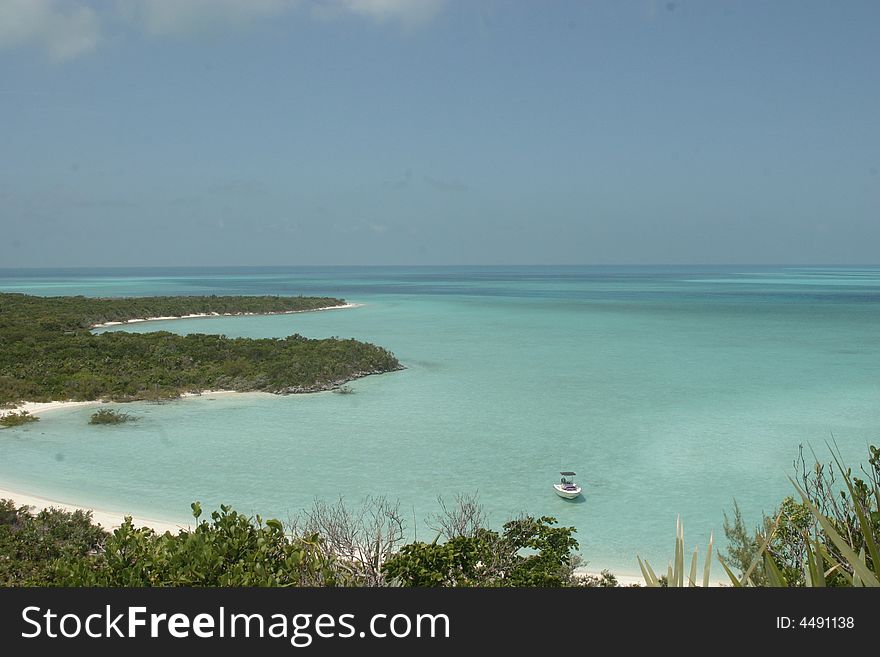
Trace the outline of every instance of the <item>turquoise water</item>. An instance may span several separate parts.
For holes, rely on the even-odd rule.
[[[794,490],[788,480],[800,444],[811,444],[823,458],[832,434],[849,462],[861,462],[880,425],[880,268],[430,267],[189,270],[0,271],[0,289],[40,294],[137,295],[158,294],[328,294],[365,304],[352,310],[291,315],[180,320],[132,325],[126,331],[221,332],[231,336],[335,335],[372,341],[393,350],[408,369],[355,382],[352,396],[329,393],[284,397],[255,394],[189,399],[162,405],[130,404],[125,410],[143,418],[136,425],[88,427],[89,408],[49,413],[37,425],[0,432],[0,486],[161,518],[186,520],[192,499],[209,506],[227,502],[242,510],[285,519],[317,497],[355,502],[369,494],[396,498],[421,539],[433,538],[424,518],[438,509],[437,496],[477,491],[495,524],[522,512],[552,516],[577,527],[582,553],[592,566],[637,573],[636,554],[662,565],[671,556],[675,517],[681,513],[688,543],[704,546],[710,532],[722,535],[722,515],[735,498],[752,521]],[[586,495],[580,503],[561,500],[551,490],[560,468],[577,470]]]

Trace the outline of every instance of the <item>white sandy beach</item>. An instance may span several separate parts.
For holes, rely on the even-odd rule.
[[[121,325],[153,321],[163,321],[181,319],[191,319],[232,316],[281,315],[305,313],[356,308],[364,305],[359,303],[346,303],[346,304],[313,309],[283,311],[259,313],[250,312],[236,313],[207,313],[191,314],[180,316],[160,316],[144,318],[136,318],[123,321],[112,321],[94,325],[90,328],[104,328]]]
[[[33,512],[52,507],[68,511],[84,510],[92,512],[92,517],[95,523],[99,524],[109,531],[118,527],[123,523],[126,513],[94,508],[63,501],[55,500],[6,489],[0,487],[0,499],[12,499],[17,506],[28,506],[33,507]],[[159,533],[170,531],[175,534],[181,529],[185,529],[189,526],[163,521],[140,517],[132,517],[133,523],[138,527],[149,527]]]
[[[68,500],[52,499],[10,489],[0,482],[0,499],[12,499],[17,506],[30,506],[35,511],[51,507],[69,511],[82,510],[91,511],[94,522],[109,530],[113,530],[121,525],[127,513],[82,505]],[[109,322],[91,327],[101,328],[141,322],[204,318],[223,316],[236,316],[264,314],[289,314],[355,308],[364,304],[348,303],[344,305],[304,311],[286,311],[278,313],[229,313],[193,314],[182,316],[164,316],[132,319],[125,322]],[[24,411],[34,415],[39,415],[58,410],[80,407],[100,406],[110,400],[85,401],[25,402],[12,409],[0,409],[0,417],[9,413]],[[174,533],[192,526],[149,518],[132,516],[133,523],[139,527],[148,527],[159,533],[170,531]],[[206,390],[199,393],[182,393],[181,398],[198,397],[209,399],[220,395],[243,394],[232,390]],[[620,586],[645,585],[642,576],[627,574],[614,574]],[[578,574],[601,577],[601,573],[594,568],[578,570]]]
[[[620,574],[611,569],[612,573],[621,587],[626,587],[637,586],[646,587],[645,579],[640,575],[628,574]],[[579,576],[591,576],[601,578],[601,572],[593,570],[592,567],[588,570],[578,569],[574,573]],[[730,583],[721,580],[711,579],[708,586],[713,588],[730,586]],[[700,572],[698,582],[702,587],[702,572]],[[664,569],[663,574],[667,572]]]
[[[125,513],[94,508],[27,494],[0,487],[0,499],[12,499],[17,506],[30,506],[34,512],[51,507],[68,511],[84,510],[92,512],[93,521],[110,531],[119,527],[124,520]],[[176,524],[170,522],[141,517],[131,517],[135,527],[148,527],[159,533],[169,531],[175,534],[182,529],[190,529],[191,525]],[[614,574],[620,586],[627,587],[634,585],[645,586],[642,576]],[[580,570],[576,573],[583,576],[592,576],[601,577],[601,573],[591,570]],[[718,586],[718,582],[713,582],[711,586]]]
[[[62,401],[40,402],[25,402],[20,404],[13,408],[7,409],[0,409],[0,417],[10,414],[23,411],[33,415],[37,415],[56,410],[79,407],[85,407],[99,405],[103,403],[100,399],[93,401]]]
[[[0,499],[12,499],[17,506],[27,505],[33,507],[35,511],[50,507],[71,511],[79,509],[91,511],[94,522],[111,531],[122,524],[126,513],[82,505],[69,501],[56,500],[9,489],[0,482]],[[0,410],[0,417],[7,413],[23,411],[36,415],[67,408],[84,407],[102,405],[105,401],[54,401],[41,403],[35,402],[26,402],[14,409]],[[174,533],[188,526],[165,521],[136,516],[131,519],[137,527],[148,527],[159,533],[167,531]],[[614,573],[619,585],[625,587],[635,585],[645,586],[643,578],[638,575]],[[240,393],[230,390],[207,390],[200,393],[184,393],[181,397],[199,397],[208,399],[222,395],[237,394],[255,394],[253,393]],[[601,577],[601,572],[591,569],[578,570],[579,574]],[[713,582],[711,586],[719,586],[718,582]]]
[[[0,483],[0,499],[12,499],[17,506],[27,505],[39,511],[50,506],[68,511],[85,510],[91,511],[94,522],[109,530],[119,527],[127,514],[120,511],[114,511],[77,504],[73,502],[51,499],[9,489]],[[26,402],[13,409],[0,410],[0,417],[6,414],[23,411],[38,415],[57,410],[102,405],[105,401],[97,400],[95,401],[64,401],[42,402]],[[167,531],[174,533],[188,526],[165,521],[141,517],[133,517],[134,524],[139,527],[149,527],[160,533]],[[200,397],[209,399],[217,396],[238,393],[230,390],[207,390],[200,393],[185,393],[180,397]]]
[[[286,311],[263,313],[212,313],[192,314],[181,316],[162,316],[143,318],[136,318],[125,321],[114,321],[93,325],[92,329],[144,322],[217,317],[222,316],[242,316],[292,314],[357,308],[365,305],[361,303],[348,303],[341,305],[314,309]],[[82,406],[93,406],[108,402],[110,400],[96,400],[94,401],[63,401],[41,402],[24,402],[11,409],[0,409],[0,418],[8,414],[25,411],[33,415],[38,415],[49,411],[72,408]],[[201,396],[202,397],[237,392],[230,390],[207,390],[200,393],[183,393],[181,397]]]
[[[0,499],[12,499],[18,507],[25,505],[32,507],[33,512],[47,508],[55,508],[67,511],[83,510],[92,512],[93,521],[110,531],[119,527],[127,514],[60,501],[10,490],[0,487]],[[170,531],[173,535],[184,529],[191,529],[191,525],[179,524],[142,517],[133,517],[132,522],[137,527],[148,527],[159,533]],[[614,574],[620,586],[627,587],[635,585],[645,586],[642,576]],[[582,576],[590,576],[601,577],[601,573],[596,571],[579,569],[576,573]],[[712,582],[711,586],[719,586],[719,582]]]
[[[8,489],[0,485],[0,499],[11,499],[19,506],[26,505],[38,510],[49,507],[72,511],[79,509],[91,511],[94,521],[110,531],[119,527],[123,521],[126,513],[80,505],[69,501],[63,501],[46,498]],[[40,414],[65,408],[101,405],[102,401],[77,402],[73,401],[57,401],[44,403],[27,402],[12,410],[0,411],[0,417],[5,413],[25,410],[33,414]],[[168,530],[174,533],[188,526],[142,517],[132,517],[134,524],[139,527],[143,526],[152,528],[156,532],[163,533]],[[619,585],[625,587],[635,585],[645,586],[642,576],[614,573]],[[191,397],[198,396],[209,399],[216,396],[232,394],[246,394],[228,390],[207,390],[199,395],[195,393],[186,393],[181,397]],[[578,569],[578,574],[601,577],[601,572],[591,569]],[[711,586],[720,586],[720,582],[712,582]]]
[[[645,581],[641,576],[633,575],[621,575],[612,571],[612,573],[621,587],[629,587],[634,585],[645,586]],[[601,572],[592,570],[585,570],[577,569],[574,575],[583,577],[590,576],[600,578],[602,577]]]
[[[49,507],[53,507],[69,511],[81,509],[91,511],[95,522],[110,530],[120,527],[127,513],[94,508],[66,501],[50,499],[0,487],[0,499],[12,499],[17,506],[27,505],[39,510]],[[290,314],[355,308],[364,304],[348,303],[343,305],[309,310],[287,311],[276,313],[227,313],[193,314],[180,316],[137,318],[122,322],[109,322],[91,327],[98,328],[139,322],[226,316],[274,314]],[[24,411],[34,415],[38,415],[57,410],[81,407],[97,406],[108,402],[104,400],[86,401],[24,402],[12,408],[0,410],[0,417],[10,414]],[[166,531],[176,532],[188,526],[160,520],[139,517],[132,517],[135,526],[147,526],[162,534]],[[207,398],[236,393],[231,390],[207,390],[200,393],[184,393],[180,397],[196,397]]]
[[[98,406],[107,403],[112,403],[111,400],[105,400],[86,401],[63,401],[41,402],[24,402],[12,408],[6,409],[0,409],[0,417],[10,414],[24,411],[32,415],[41,415],[45,413],[57,410],[83,407]],[[210,398],[220,395],[234,394],[238,391],[228,390],[206,390],[199,393],[182,393],[180,397],[185,398],[193,397]],[[126,402],[117,402],[121,404]]]

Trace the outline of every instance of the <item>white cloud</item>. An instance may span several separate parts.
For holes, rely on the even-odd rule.
[[[81,3],[65,2],[54,0],[0,0],[0,48],[7,47],[35,46],[44,49],[54,60],[66,60],[94,50],[100,42],[100,28],[98,15],[95,10]]]
[[[380,22],[391,21],[397,21],[407,26],[417,26],[425,23],[434,18],[445,4],[445,0],[324,0],[320,5],[329,16],[351,14],[367,17]]]
[[[233,27],[244,27],[255,21],[276,17],[291,11],[298,4],[298,0],[119,0],[117,7],[120,16],[150,36],[183,35]]]
[[[304,0],[116,0],[119,13],[130,22],[135,24],[147,34],[153,36],[179,35],[235,27],[242,27],[256,21],[280,16],[293,11]],[[371,19],[377,22],[396,21],[407,26],[416,26],[429,22],[439,11],[447,0],[307,0],[312,6],[314,15],[324,18],[339,18],[352,15]]]
[[[245,27],[255,22],[269,20],[289,14],[302,5],[312,6],[312,15],[325,19],[342,18],[348,16],[360,17],[378,23],[395,22],[407,27],[415,27],[426,23],[436,16],[447,0],[118,0],[94,4],[84,0],[0,0],[0,49],[26,46],[43,48],[54,60],[66,60],[95,50],[103,39],[103,34],[132,29],[149,37],[184,36],[195,33],[212,32]]]

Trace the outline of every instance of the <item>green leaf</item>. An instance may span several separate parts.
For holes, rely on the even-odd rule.
[[[777,516],[772,526],[765,536],[762,540],[758,550],[753,559],[749,567],[742,577],[742,582],[747,583],[751,583],[751,575],[758,563],[763,557],[763,555],[779,526],[781,518],[781,512]]]
[[[642,574],[647,586],[652,587],[659,587],[660,584],[659,580],[653,570],[647,562],[643,563],[640,557],[637,558]]]
[[[805,542],[806,548],[807,563],[805,569],[805,581],[807,587],[826,587],[826,582],[824,568],[824,561],[818,541],[814,544],[810,539],[806,538]]]
[[[712,558],[713,544],[713,535],[714,534],[710,533],[710,537],[708,545],[706,558],[703,575],[703,587],[709,587],[710,581],[710,574]]]
[[[669,576],[670,580],[669,586],[684,587],[684,550],[683,527],[679,515],[676,522],[676,532],[675,555],[674,567]]]
[[[766,574],[769,582],[772,587],[783,588],[788,587],[788,581],[780,570],[774,558],[769,553],[765,552],[764,555],[764,565]]]
[[[860,578],[862,585],[876,587],[880,586],[880,581],[875,575],[858,556],[851,547],[838,533],[829,519],[820,512],[797,483],[790,479],[806,504],[825,532],[839,550],[853,570],[853,574]]]
[[[742,581],[738,579],[726,564],[721,557],[721,555],[716,555],[723,568],[726,572],[734,587],[740,588],[743,587]]]
[[[843,465],[841,463],[836,452],[832,450],[832,454],[837,465],[842,474],[847,487],[849,491],[851,500],[859,521],[861,533],[872,559],[875,574],[880,580],[880,553],[874,540],[871,521],[866,517],[852,486],[849,470],[844,471]]]

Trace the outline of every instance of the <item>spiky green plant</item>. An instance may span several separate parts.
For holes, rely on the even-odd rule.
[[[832,520],[821,512],[797,483],[793,482],[800,495],[824,533],[842,555],[842,559],[835,558],[819,540],[808,541],[808,562],[806,566],[810,581],[824,582],[824,576],[820,575],[826,562],[831,564],[831,570],[839,572],[853,587],[865,586],[876,587],[880,586],[880,558],[875,538],[873,534],[871,520],[856,500],[854,506],[859,523],[862,546],[857,554],[853,548],[840,534],[835,528]],[[850,494],[854,498],[853,488],[849,472],[840,468]],[[865,547],[867,547],[873,565],[873,569],[867,565]]]
[[[868,484],[852,475],[851,469],[845,467],[837,451],[831,449],[836,466],[846,488],[839,493],[848,510],[842,517],[839,512],[833,516],[824,513],[804,487],[791,480],[813,520],[812,527],[802,531],[800,537],[803,541],[805,556],[803,564],[803,585],[807,587],[843,586],[862,587],[880,587],[880,537],[880,486],[877,481],[880,470],[880,449],[871,446],[869,462],[874,469]],[[790,580],[796,573],[781,567],[770,547],[782,520],[782,510],[758,540],[758,548],[745,572],[740,576],[735,575],[719,554],[719,561],[734,587],[765,585],[772,587],[800,586],[801,582]],[[667,586],[684,586],[684,545],[682,523],[677,519],[675,554],[666,576]],[[648,564],[639,558],[639,564],[647,586],[662,586],[661,581]],[[695,586],[697,555],[695,550],[688,579],[690,586]],[[709,551],[704,569],[704,585],[708,586],[712,543],[710,536]],[[752,576],[759,564],[763,565],[765,582],[757,585]]]
[[[668,566],[666,577],[666,587],[698,587],[697,580],[699,553],[698,547],[695,546],[686,580],[685,581],[684,556],[684,542],[683,527],[680,517],[676,518],[676,533],[674,559]],[[656,574],[647,561],[642,562],[641,557],[637,557],[641,571],[647,586],[652,587],[659,587],[663,586],[661,579]],[[710,576],[713,547],[713,534],[710,535],[703,572],[702,587],[708,587]]]

